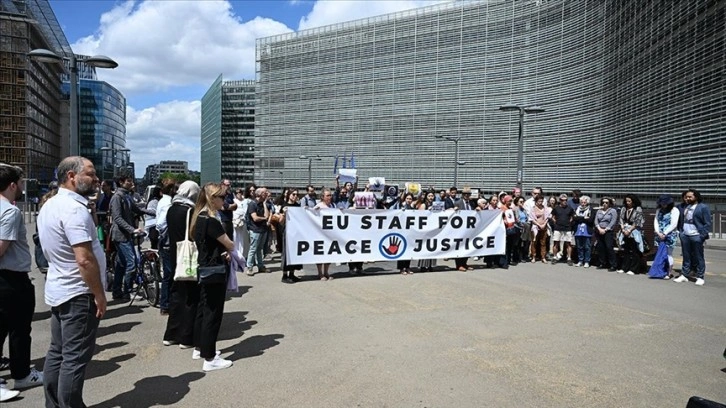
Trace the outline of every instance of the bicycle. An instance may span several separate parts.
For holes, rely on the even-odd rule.
[[[157,250],[151,249],[142,249],[141,245],[144,241],[146,233],[134,233],[133,238],[136,249],[134,252],[135,258],[135,268],[131,280],[131,292],[133,292],[129,305],[130,307],[137,297],[145,298],[152,307],[157,307],[159,302],[160,284],[161,279],[160,270],[160,259]]]

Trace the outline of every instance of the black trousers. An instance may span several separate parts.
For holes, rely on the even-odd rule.
[[[597,248],[600,265],[600,267],[607,267],[608,264],[610,268],[616,268],[617,266],[614,248],[614,239],[612,231],[606,231],[607,232],[601,236],[598,232],[597,239]]]
[[[200,288],[196,281],[173,281],[170,292],[169,309],[167,324],[163,339],[185,345],[194,345],[194,331],[200,297]]]
[[[400,260],[398,261],[397,262],[397,269],[401,270],[402,269],[406,269],[410,268],[411,262],[411,260]]]
[[[505,250],[506,252],[506,264],[514,262],[521,262],[520,245],[520,233],[514,228],[510,228],[512,229],[507,229]]]
[[[226,283],[208,284],[200,285],[200,297],[195,324],[194,335],[194,346],[199,347],[201,357],[205,359],[210,359],[215,357],[216,353],[216,343],[221,325],[226,294]]]
[[[637,243],[634,238],[626,237],[623,242],[623,255],[621,269],[625,271],[631,271],[637,274],[641,272],[640,270],[641,258],[642,256]]]
[[[455,266],[457,269],[461,267],[467,267],[468,257],[463,257],[465,258],[454,258],[455,264]]]
[[[31,337],[31,326],[35,305],[35,290],[27,273],[4,270],[0,270],[0,338],[4,339],[7,335],[9,340],[8,344],[11,376],[14,379],[21,379],[27,377],[30,371]]]

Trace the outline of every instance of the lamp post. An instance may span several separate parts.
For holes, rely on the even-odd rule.
[[[523,136],[524,118],[525,114],[545,113],[545,109],[535,105],[535,106],[526,107],[521,105],[511,104],[507,104],[499,107],[499,110],[506,112],[519,112],[518,148],[517,163],[517,174],[516,187],[521,190],[523,177]]]
[[[105,146],[100,148],[100,150],[105,152],[109,150],[112,154],[113,162],[113,174],[112,176],[115,182],[116,174],[117,176],[116,170],[117,166],[116,165],[117,157],[116,153],[119,152],[130,152],[130,149],[126,148],[118,148]],[[104,169],[105,171],[105,167],[104,165]]]
[[[458,186],[458,167],[463,165],[466,163],[459,160],[459,146],[460,136],[442,136],[438,135],[434,138],[453,141],[455,145],[455,153],[454,176],[454,186]]]
[[[27,53],[28,57],[39,62],[48,63],[56,63],[63,64],[64,59],[69,59],[70,65],[70,156],[77,156],[80,154],[79,145],[79,124],[78,93],[78,69],[77,60],[74,54],[70,54],[70,58],[64,58],[49,50],[45,49],[35,49]],[[108,68],[112,69],[117,67],[118,63],[108,57],[101,55],[96,55],[83,60],[83,64],[98,68]]]
[[[279,173],[280,177],[280,183],[281,193],[284,193],[284,171],[281,170],[276,172]]]
[[[314,160],[318,161],[322,160],[319,156],[319,155],[314,156],[316,157],[310,157],[303,155],[299,156],[299,158],[303,160],[307,160],[309,161],[308,166],[308,185],[311,185],[311,179],[312,161]]]

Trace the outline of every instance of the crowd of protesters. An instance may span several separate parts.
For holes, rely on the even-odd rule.
[[[111,290],[114,299],[128,300],[133,269],[133,236],[142,232],[137,217],[145,216],[144,227],[153,247],[159,251],[162,265],[160,313],[168,318],[162,344],[192,350],[192,359],[201,360],[203,372],[229,368],[233,361],[222,358],[216,347],[227,292],[242,264],[246,275],[270,272],[265,263],[275,251],[281,254],[282,283],[300,282],[296,274],[303,266],[289,263],[284,251],[285,213],[289,207],[357,209],[363,208],[446,211],[500,211],[506,232],[506,254],[482,257],[485,267],[507,269],[522,262],[565,263],[570,266],[589,268],[592,263],[599,268],[630,275],[644,273],[644,258],[650,243],[662,248],[668,269],[666,279],[705,285],[704,241],[709,237],[711,213],[696,189],[686,189],[678,206],[668,194],[658,197],[652,242],[644,235],[645,218],[639,198],[628,193],[619,205],[610,197],[602,197],[597,206],[580,191],[548,197],[536,186],[527,199],[519,189],[474,199],[471,188],[440,190],[404,191],[399,194],[366,195],[359,201],[357,183],[335,181],[335,188],[317,189],[309,184],[304,191],[289,187],[275,199],[265,187],[252,185],[234,190],[229,180],[201,185],[191,181],[162,180],[144,207],[134,196],[133,180],[125,176],[99,183],[92,162],[82,157],[68,157],[58,165],[58,184],[42,200],[37,222],[38,242],[46,269],[45,300],[51,308],[51,338],[43,373],[30,366],[30,327],[35,306],[34,288],[28,276],[32,262],[22,214],[14,204],[23,190],[23,173],[20,168],[0,163],[0,353],[6,336],[9,340],[9,359],[0,356],[0,369],[9,369],[17,389],[43,384],[47,406],[83,406],[82,395],[86,366],[92,357],[98,325],[106,310],[106,290]],[[192,239],[198,251],[198,280],[177,280],[177,243]],[[105,243],[113,246],[117,254],[113,283],[107,285]],[[683,249],[683,264],[680,274],[673,269],[673,249],[679,239]],[[318,279],[331,281],[330,262],[316,264]],[[466,273],[478,259],[455,258],[455,269]],[[416,267],[420,273],[434,270],[436,259],[419,259]],[[18,397],[3,380],[0,384],[0,402]],[[413,275],[412,262],[406,260],[396,263],[401,275]],[[350,274],[363,274],[363,261],[348,263]]]

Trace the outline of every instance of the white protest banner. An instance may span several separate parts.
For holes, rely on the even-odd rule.
[[[357,169],[348,169],[344,168],[338,170],[339,178],[339,183],[342,185],[348,182],[355,184],[357,179]]]
[[[338,262],[412,260],[432,258],[453,258],[505,254],[506,235],[501,211],[456,211],[434,212],[426,210],[350,210],[328,209],[315,210],[304,208],[288,207],[286,214],[286,230],[285,245],[288,262],[292,264],[304,264]]]

